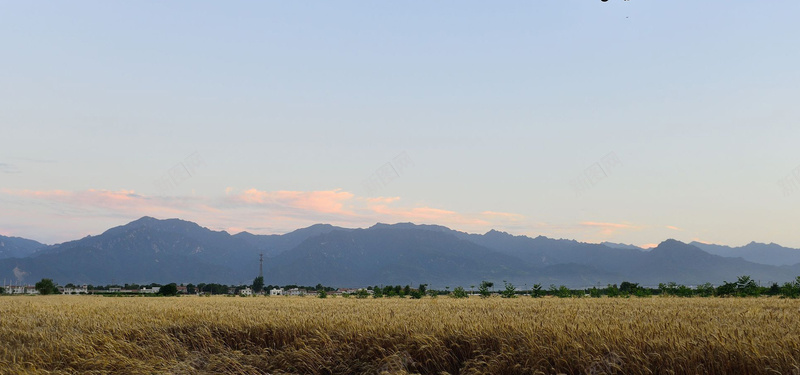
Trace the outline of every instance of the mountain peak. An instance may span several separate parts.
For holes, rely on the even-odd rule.
[[[496,229],[492,229],[487,232],[483,235],[490,236],[509,235],[509,233],[501,231],[495,230]]]
[[[153,217],[148,216],[144,216],[140,218],[129,223],[129,224],[138,223],[144,223],[149,222],[158,221],[160,220]]]
[[[404,222],[402,223],[389,224],[383,223],[377,223],[367,229],[420,229],[438,231],[443,232],[452,230],[444,226],[439,225],[423,224],[416,224],[409,222]]]
[[[670,238],[661,242],[657,247],[668,246],[674,246],[679,245],[692,246],[687,244],[677,240],[673,239]]]

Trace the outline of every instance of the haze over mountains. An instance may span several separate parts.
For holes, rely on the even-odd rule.
[[[650,285],[672,281],[689,285],[730,281],[741,275],[749,275],[763,284],[788,281],[800,275],[800,250],[754,243],[738,248],[667,240],[650,250],[622,244],[594,244],[543,237],[516,236],[493,230],[483,234],[470,234],[435,225],[380,224],[364,229],[350,229],[320,224],[281,235],[256,235],[245,232],[234,235],[201,227],[194,223],[177,219],[160,220],[145,216],[128,224],[110,229],[99,235],[50,246],[29,240],[0,236],[0,277],[8,283],[32,283],[46,277],[61,283],[108,284],[166,282],[190,283],[211,282],[230,284],[250,283],[258,274],[259,254],[264,254],[265,284],[323,285],[350,287],[383,284],[410,284],[427,283],[440,288],[459,285],[467,287],[486,279],[501,285],[504,280],[522,286],[536,283],[581,287],[629,281]]]

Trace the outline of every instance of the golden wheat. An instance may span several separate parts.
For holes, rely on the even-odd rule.
[[[635,299],[496,299],[366,299],[279,297],[233,298],[220,297],[134,298],[109,298],[86,296],[0,297],[0,374],[38,373],[57,374],[213,374],[217,373],[238,374],[556,374],[800,374],[800,301],[772,298],[745,299],[659,298]]]

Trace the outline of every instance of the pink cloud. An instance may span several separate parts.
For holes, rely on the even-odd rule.
[[[673,226],[669,225],[665,227],[668,229],[679,231],[682,231],[682,229],[675,226]]]
[[[40,203],[47,203],[54,211],[73,216],[123,216],[134,217],[138,215],[173,215],[185,212],[181,207],[186,199],[155,199],[142,196],[131,190],[123,190],[115,191],[96,189],[91,189],[83,191],[69,191],[57,190],[45,191],[23,190],[13,190],[3,189],[0,193],[20,198],[23,205],[25,201]]]
[[[377,197],[373,198],[366,198],[367,202],[372,203],[391,203],[399,200],[401,198],[399,197]]]
[[[225,230],[234,233],[244,230],[260,234],[283,233],[317,223],[326,223],[346,227],[367,227],[377,223],[413,222],[420,224],[439,224],[458,230],[479,233],[494,229],[520,234],[536,235],[535,230],[545,235],[562,234],[568,238],[591,237],[607,237],[615,232],[639,228],[630,224],[608,223],[587,221],[579,224],[556,225],[528,220],[521,214],[483,210],[470,213],[424,204],[404,203],[400,197],[361,197],[340,189],[313,191],[267,191],[254,188],[243,190],[224,188],[217,197],[175,197],[142,195],[132,190],[115,190],[91,189],[80,191],[51,190],[47,191],[0,189],[0,197],[5,194],[13,204],[3,208],[6,217],[0,217],[0,230],[23,235],[38,227],[40,232],[57,233],[47,240],[55,241],[78,238],[75,234],[95,234],[110,227],[144,216],[163,218],[178,218],[196,222],[215,230]]]
[[[627,224],[614,223],[598,222],[582,222],[579,224],[586,226],[598,227],[609,228],[631,228],[631,226]]]
[[[469,215],[461,214],[454,211],[447,210],[428,207],[403,207],[395,208],[384,205],[373,205],[369,207],[372,212],[379,215],[377,220],[383,222],[391,222],[408,221],[416,223],[423,223],[436,224],[465,229],[480,228],[490,225],[488,221]]]
[[[327,191],[313,191],[309,192],[297,191],[277,191],[271,192],[254,189],[249,189],[237,195],[235,199],[247,204],[287,206],[293,208],[331,214],[352,214],[352,212],[344,209],[346,202],[352,200],[353,194],[339,189]]]
[[[619,223],[599,222],[586,221],[580,223],[581,226],[593,228],[598,228],[601,235],[608,236],[612,235],[621,230],[632,229],[636,229],[636,227],[632,225]]]

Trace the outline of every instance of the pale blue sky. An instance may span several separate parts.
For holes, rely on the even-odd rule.
[[[501,229],[512,233],[647,245],[671,238],[739,245],[755,240],[800,247],[795,228],[800,221],[800,177],[787,179],[800,164],[800,63],[798,1],[574,1],[344,2],[0,2],[0,130],[0,234],[22,236],[50,243],[95,234],[143,215],[184,218],[214,229],[278,234],[321,221],[356,228],[384,222],[436,223],[471,232]],[[364,182],[401,153],[414,162],[380,187],[366,188]],[[599,165],[607,175],[578,190],[574,184]],[[609,156],[622,163],[608,166]]]

